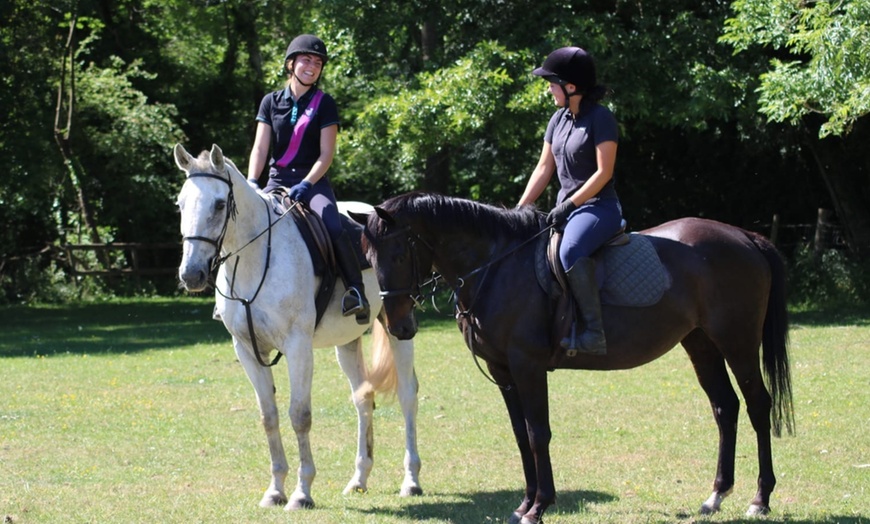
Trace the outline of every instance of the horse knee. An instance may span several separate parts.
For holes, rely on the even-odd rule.
[[[312,421],[311,409],[295,410],[291,409],[289,414],[293,428],[296,433],[306,433],[310,432]]]
[[[268,433],[277,430],[279,425],[279,417],[277,409],[268,411],[261,412],[261,423],[264,429]]]

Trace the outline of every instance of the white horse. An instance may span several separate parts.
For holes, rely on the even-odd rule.
[[[396,390],[405,421],[404,479],[399,492],[403,496],[423,494],[417,479],[421,464],[416,443],[417,383],[413,365],[413,344],[387,335],[380,318],[371,324],[373,344],[372,369],[367,369],[360,339],[369,325],[359,325],[353,316],[343,317],[340,302],[343,290],[338,279],[333,297],[316,329],[315,293],[319,282],[302,235],[291,217],[278,219],[266,197],[249,186],[244,176],[216,145],[194,158],[179,144],[174,147],[175,162],[188,176],[178,197],[184,243],[178,276],[186,290],[194,292],[205,290],[213,260],[221,261],[215,284],[216,312],[232,336],[235,352],[255,390],[271,457],[271,482],[259,505],[266,507],[286,504],[286,510],[314,507],[310,488],[316,472],[309,440],[314,347],[335,346],[339,364],[348,379],[358,416],[358,441],[355,472],[343,492],[365,491],[372,466],[374,391]],[[300,462],[296,487],[289,499],[285,494],[284,482],[289,470],[280,433],[272,369],[266,362],[272,348],[286,356],[291,392],[289,416],[297,438]],[[373,319],[378,317],[382,304],[375,275],[367,268],[363,275]]]

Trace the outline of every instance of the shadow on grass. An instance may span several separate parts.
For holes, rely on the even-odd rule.
[[[0,309],[0,330],[4,334],[0,341],[0,357],[26,357],[68,354],[134,353],[154,349],[175,349],[181,346],[203,343],[231,342],[230,337],[221,323],[211,319],[214,299],[186,298],[159,299],[57,306],[8,307]]]
[[[520,502],[521,492],[501,490],[493,492],[476,492],[464,496],[462,501],[427,500],[425,496],[403,505],[401,508],[377,508],[356,510],[366,515],[385,516],[417,522],[423,522],[431,520],[457,522],[507,522],[511,512]],[[600,492],[599,491],[559,491],[558,496],[558,503],[550,508],[546,516],[557,511],[561,514],[585,513],[585,505],[592,503],[605,503],[617,500],[615,496]]]
[[[425,497],[415,499],[399,508],[376,508],[355,510],[365,515],[387,517],[417,522],[436,521],[459,522],[507,522],[511,512],[520,501],[520,492],[501,490],[493,492],[479,492],[463,495],[450,494],[465,499],[460,501],[429,500]],[[605,504],[619,502],[619,497],[608,493],[584,490],[570,490],[558,492],[558,503],[550,507],[544,517],[544,521],[548,515],[555,516],[587,515],[594,519],[594,513],[590,513],[586,506],[593,504]],[[673,514],[649,514],[649,522],[695,522],[707,519],[690,512],[677,512]],[[819,520],[795,519],[786,514],[778,514],[774,513],[763,518],[764,524],[819,524]],[[841,516],[829,515],[822,521],[840,524],[861,524],[868,521],[867,517],[860,515],[854,516]],[[709,519],[720,524],[743,524],[759,519],[745,518],[720,520],[713,516]]]
[[[789,320],[792,325],[800,325],[820,327],[827,326],[865,326],[870,325],[870,305],[859,304],[854,306],[834,307],[826,309],[810,309],[791,312]]]

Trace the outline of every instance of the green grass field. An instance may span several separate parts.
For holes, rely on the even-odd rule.
[[[397,497],[402,476],[403,426],[396,400],[379,399],[375,417],[375,465],[366,494],[340,494],[353,471],[356,422],[348,387],[331,349],[316,349],[313,444],[318,473],[312,493],[318,508],[300,513],[257,507],[268,480],[268,454],[252,389],[233,353],[228,333],[211,318],[211,298],[131,300],[63,307],[0,307],[0,517],[7,523],[409,523],[502,523],[521,499],[522,472],[499,392],[479,373],[450,316],[427,313],[416,341],[417,369],[420,382],[419,437],[424,497]],[[718,515],[701,518],[696,512],[710,491],[715,470],[716,430],[709,407],[683,351],[678,348],[656,362],[635,370],[616,372],[556,372],[550,375],[552,454],[559,499],[546,515],[546,523],[637,523],[740,522],[756,488],[755,436],[744,413],[740,419],[736,488]],[[791,341],[797,436],[773,440],[774,462],[778,479],[766,523],[870,523],[870,313],[866,310],[794,313]],[[289,400],[285,363],[275,367],[283,413]],[[295,469],[295,440],[286,418],[283,428],[291,469]]]

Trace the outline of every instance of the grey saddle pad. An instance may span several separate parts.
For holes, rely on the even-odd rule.
[[[601,293],[602,304],[618,306],[644,307],[653,305],[659,301],[670,284],[670,278],[648,237],[632,232],[626,245],[606,246],[598,250],[593,256],[596,261],[596,275]],[[543,237],[539,244],[536,265],[536,273],[540,286],[549,293],[560,293],[559,286],[546,261],[547,239]]]

